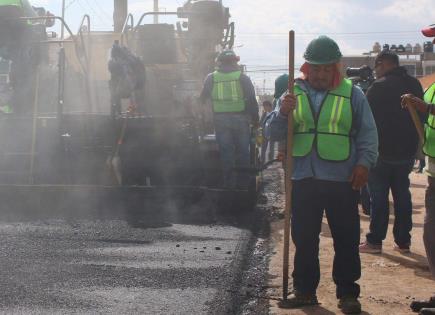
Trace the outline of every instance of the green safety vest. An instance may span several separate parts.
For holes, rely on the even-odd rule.
[[[423,148],[423,153],[430,157],[435,158],[435,115],[430,114],[425,125],[425,138]],[[428,89],[425,93],[424,97],[424,101],[429,104],[435,104],[435,83],[433,83]]]
[[[15,6],[22,7],[22,3],[21,0],[0,0],[0,6]]]
[[[351,151],[351,143],[350,134],[352,129],[353,119],[353,113],[351,101],[352,91],[352,82],[344,78],[339,87],[328,92],[322,103],[319,113],[315,116],[308,94],[296,84],[294,88],[294,93],[298,102],[297,108],[293,111],[294,123],[294,132],[293,157],[303,157],[309,155],[313,149],[316,149],[318,156],[323,160],[339,162],[349,159]]]
[[[223,73],[216,70],[213,74],[213,84],[212,95],[213,109],[215,113],[229,113],[242,112],[245,110],[246,104],[244,98],[242,87],[240,81],[241,71],[236,71],[228,73]]]
[[[16,7],[22,10],[22,15],[28,17],[32,17],[36,16],[36,13],[28,0],[0,0],[0,10],[2,6],[3,7]]]

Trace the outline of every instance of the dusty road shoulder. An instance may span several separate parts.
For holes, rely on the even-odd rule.
[[[408,307],[412,299],[424,299],[435,292],[435,283],[430,276],[422,240],[424,213],[424,192],[426,184],[426,176],[419,174],[411,174],[412,187],[414,227],[412,233],[413,240],[411,254],[403,255],[393,251],[392,228],[395,216],[391,215],[387,239],[384,245],[384,252],[380,255],[361,254],[362,276],[360,282],[362,294],[361,298],[364,314],[377,315],[392,315],[413,314]],[[323,315],[342,314],[336,306],[335,287],[332,278],[333,243],[326,220],[324,218],[320,240],[321,283],[318,290],[318,294],[321,305],[317,307],[311,307],[298,310],[284,310],[278,308],[276,298],[281,298],[282,276],[283,237],[283,219],[278,219],[271,223],[271,255],[269,269],[268,295],[270,299],[270,314],[283,314],[300,315],[298,314]],[[361,213],[361,240],[363,240],[368,229],[369,217]],[[290,255],[294,254],[294,246],[290,247]],[[290,274],[292,267],[292,262],[290,266]],[[284,201],[282,198],[281,209]],[[294,261],[292,256],[290,262]]]

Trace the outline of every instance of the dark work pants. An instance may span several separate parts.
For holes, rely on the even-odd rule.
[[[426,215],[424,225],[424,232],[423,236],[427,257],[429,263],[430,269],[434,278],[435,278],[435,178],[428,176],[428,186],[426,192],[426,196],[425,200],[426,206]]]
[[[294,261],[293,282],[294,289],[299,293],[308,294],[315,294],[320,278],[319,253],[319,235],[321,231],[322,221],[324,210],[326,215],[333,239],[335,253],[333,267],[333,278],[337,288],[336,293],[338,298],[345,296],[359,297],[360,288],[356,281],[361,277],[361,265],[359,253],[360,231],[360,223],[358,211],[358,204],[359,192],[352,190],[350,183],[342,182],[323,181],[314,179],[293,180],[292,197],[292,238],[296,248]]]
[[[389,222],[389,192],[391,188],[394,204],[394,213],[395,217],[393,229],[394,241],[399,245],[405,245],[410,244],[411,240],[410,232],[412,228],[412,206],[409,175],[412,169],[413,161],[409,161],[408,163],[394,164],[378,160],[376,167],[371,170],[369,178],[369,189],[371,197],[371,212],[370,231],[366,236],[369,243],[377,245],[381,245],[386,236]]]

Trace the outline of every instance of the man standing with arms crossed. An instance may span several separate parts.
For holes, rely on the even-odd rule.
[[[357,282],[361,274],[361,265],[358,248],[360,237],[360,224],[358,210],[359,191],[367,182],[369,169],[376,164],[378,145],[376,127],[367,101],[362,91],[341,75],[339,63],[342,55],[336,42],[325,36],[320,36],[309,43],[304,56],[306,62],[301,69],[304,76],[295,81],[294,96],[288,94],[281,99],[281,106],[278,113],[271,123],[271,137],[276,140],[286,140],[288,115],[292,114],[294,118],[294,143],[293,148],[294,166],[292,178],[292,218],[291,223],[292,239],[296,248],[294,261],[293,282],[294,292],[286,301],[286,307],[297,308],[318,303],[316,293],[320,278],[319,253],[319,236],[321,229],[323,214],[325,210],[334,243],[335,254],[333,269],[333,278],[336,285],[336,295],[339,300],[338,305],[345,314],[357,314],[361,312],[361,305],[358,300],[360,288]]]

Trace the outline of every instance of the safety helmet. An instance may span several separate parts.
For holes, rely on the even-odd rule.
[[[423,29],[422,30],[423,35],[427,37],[435,37],[435,24],[433,24]]]
[[[319,36],[319,37],[311,41],[308,46],[304,54],[304,57],[307,63],[312,64],[318,65],[329,64],[337,63],[342,56],[342,54],[336,42],[330,38],[326,36]]]
[[[236,53],[232,50],[223,50],[218,56],[216,61],[219,62],[223,63],[230,62],[236,62],[240,61],[240,57],[236,55]]]
[[[275,83],[275,87],[274,98],[280,98],[282,95],[288,88],[289,75],[287,74],[283,74],[276,78]]]
[[[433,24],[431,25],[426,28],[422,30],[423,35],[427,37],[433,37],[434,39],[433,38],[433,42],[435,45],[435,24]]]

